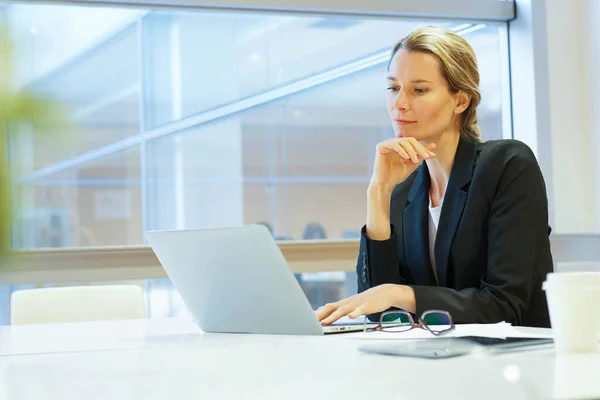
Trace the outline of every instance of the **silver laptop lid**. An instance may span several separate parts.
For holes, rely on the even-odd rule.
[[[299,284],[287,264],[280,250],[267,228],[262,225],[247,225],[242,227],[168,231],[149,231],[147,237],[157,257],[189,310],[202,330],[208,332],[321,335],[323,330]]]

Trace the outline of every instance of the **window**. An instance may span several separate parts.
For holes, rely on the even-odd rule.
[[[510,108],[507,103],[505,23],[327,17],[235,11],[175,11],[31,4],[7,6],[7,20],[19,46],[15,83],[68,106],[70,127],[66,132],[30,132],[22,128],[11,131],[12,172],[16,181],[14,201],[21,205],[13,240],[17,248],[104,246],[145,244],[144,232],[151,229],[181,229],[264,223],[278,240],[358,238],[365,216],[365,191],[371,172],[376,143],[393,135],[385,109],[385,68],[392,44],[412,30],[427,23],[447,27],[465,36],[476,50],[480,66],[483,101],[479,108],[479,120],[485,139],[506,137],[510,129]],[[355,277],[346,278],[342,272],[298,276],[315,306],[355,290]]]
[[[385,67],[392,44],[410,31],[431,21],[346,19],[231,12],[175,12],[36,5],[13,5],[8,8],[8,20],[20,46],[17,83],[65,104],[70,112],[70,132],[14,132],[13,160],[18,182],[19,203],[23,205],[17,248],[144,244],[144,231],[151,229],[196,228],[265,222],[279,239],[355,238],[364,220],[365,188],[371,173],[375,143],[392,136],[384,105]],[[485,138],[503,137],[502,72],[504,62],[498,24],[445,23],[439,24],[465,35],[477,51],[482,77],[483,102],[478,110]],[[56,23],[68,12],[70,23]]]

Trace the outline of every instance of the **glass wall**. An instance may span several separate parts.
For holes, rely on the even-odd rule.
[[[260,223],[268,225],[277,240],[357,238],[365,219],[365,193],[372,167],[376,143],[393,135],[385,109],[385,66],[393,43],[414,29],[429,23],[455,30],[469,40],[477,54],[481,71],[483,100],[478,110],[484,139],[501,138],[510,128],[503,124],[511,107],[502,103],[507,66],[502,33],[506,24],[443,21],[358,19],[234,12],[181,12],[34,4],[7,6],[7,20],[18,45],[15,83],[65,105],[69,112],[69,128],[59,132],[33,132],[21,129],[11,131],[12,173],[15,179],[14,198],[23,211],[15,221],[14,245],[18,248],[130,245],[144,244],[146,230],[200,228]],[[353,274],[324,273],[298,276],[314,307],[355,291]],[[166,283],[153,281],[147,287],[163,287]]]

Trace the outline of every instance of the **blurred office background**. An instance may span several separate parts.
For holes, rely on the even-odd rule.
[[[365,192],[372,168],[375,144],[393,135],[385,108],[385,68],[392,45],[415,28],[430,24],[452,29],[466,38],[473,46],[479,61],[483,99],[478,111],[484,139],[513,138],[507,23],[484,20],[384,19],[255,12],[128,8],[73,5],[19,4],[10,2],[0,7],[0,13],[18,44],[15,86],[29,88],[68,107],[70,124],[67,131],[33,133],[28,126],[11,126],[11,173],[14,179],[13,200],[22,211],[14,220],[13,242],[16,249],[121,246],[145,245],[146,230],[200,228],[259,223],[268,226],[276,240],[357,239],[365,218]],[[296,275],[314,308],[355,292],[356,278],[354,272],[321,272]],[[187,311],[167,278],[136,281],[146,289],[149,316],[157,317],[184,315]],[[55,284],[35,282],[0,286],[0,324],[8,323],[8,296],[21,288]],[[598,224],[593,221],[585,231],[598,232]],[[90,282],[68,282],[62,284],[86,284]]]

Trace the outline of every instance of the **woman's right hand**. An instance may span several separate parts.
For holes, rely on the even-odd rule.
[[[371,180],[370,185],[393,188],[405,180],[409,175],[415,171],[422,161],[436,157],[434,152],[435,144],[431,143],[425,146],[415,139],[411,137],[405,137],[401,138],[394,138],[378,143],[373,173]]]

